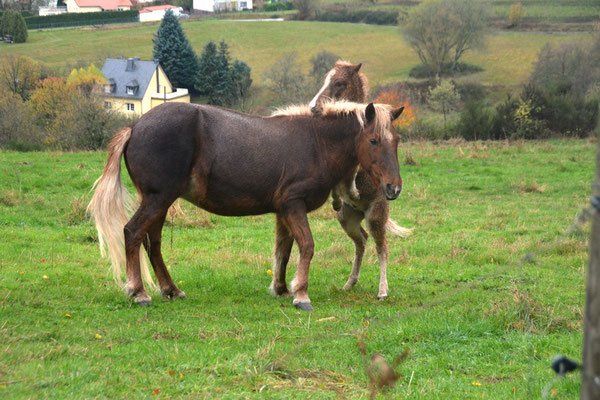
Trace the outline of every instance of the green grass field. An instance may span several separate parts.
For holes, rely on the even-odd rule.
[[[357,343],[363,339],[368,353],[379,352],[389,360],[407,349],[411,352],[399,368],[402,376],[388,398],[464,399],[540,398],[542,390],[553,390],[552,399],[573,399],[579,394],[579,375],[555,381],[548,364],[557,353],[580,359],[588,229],[557,241],[588,201],[594,168],[596,141],[565,141],[494,143],[402,143],[400,161],[410,154],[415,163],[401,166],[405,187],[399,199],[391,204],[393,219],[416,231],[409,239],[390,239],[389,299],[377,301],[378,270],[374,244],[370,240],[360,282],[351,292],[341,291],[353,259],[353,247],[335,221],[329,203],[309,217],[316,244],[308,291],[316,311],[310,314],[297,311],[288,299],[275,299],[267,291],[274,236],[273,215],[230,219],[211,215],[184,204],[185,214],[164,229],[164,256],[176,283],[189,295],[185,301],[165,302],[155,292],[152,306],[136,307],[113,283],[107,260],[100,258],[94,229],[83,213],[92,184],[103,168],[106,153],[0,153],[0,398],[28,398],[269,398],[278,399],[369,398],[368,379]],[[519,259],[532,251],[536,257],[521,266]],[[289,280],[296,269],[292,256]]]
[[[409,70],[420,63],[417,56],[402,38],[397,28],[340,23],[292,22],[191,21],[182,24],[196,52],[200,54],[207,41],[225,39],[230,46],[232,56],[247,62],[252,69],[252,76],[256,85],[265,86],[264,72],[286,53],[296,51],[305,72],[309,71],[309,60],[322,50],[327,50],[353,62],[364,62],[364,70],[373,86],[407,79]],[[28,43],[7,45],[0,43],[0,57],[9,53],[26,55],[56,68],[69,71],[73,67],[94,62],[101,67],[106,57],[129,57],[138,56],[144,59],[152,59],[152,39],[158,24],[130,26],[111,26],[107,29],[76,28],[30,32]],[[489,37],[487,48],[481,51],[467,53],[462,60],[482,66],[485,70],[468,78],[479,79],[484,85],[515,87],[528,78],[539,51],[545,43],[558,44],[568,41],[587,40],[592,34],[511,33],[496,33]]]

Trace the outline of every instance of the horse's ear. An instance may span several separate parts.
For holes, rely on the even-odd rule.
[[[392,112],[392,121],[396,120],[402,113],[404,111],[404,107],[399,107],[401,108],[392,109],[391,114]]]
[[[376,114],[375,108],[373,104],[374,103],[369,103],[365,111],[365,116],[367,123],[371,123],[375,118]]]
[[[360,64],[351,65],[353,66],[351,68],[353,73],[358,73],[358,72],[360,69],[362,65],[362,63],[358,63]]]

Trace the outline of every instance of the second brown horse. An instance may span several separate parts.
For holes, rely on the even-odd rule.
[[[186,296],[172,281],[161,254],[161,232],[169,206],[179,197],[213,213],[229,216],[255,215],[274,212],[276,216],[276,259],[272,292],[281,296],[289,294],[285,280],[285,271],[294,239],[298,244],[300,256],[296,275],[291,283],[295,306],[306,311],[313,310],[307,293],[309,268],[315,247],[306,214],[324,204],[333,187],[353,173],[359,164],[386,198],[391,200],[398,197],[402,186],[397,159],[398,136],[392,132],[392,122],[403,110],[381,105],[348,103],[324,103],[320,116],[314,116],[308,106],[291,109],[277,116],[266,118],[247,115],[216,107],[179,103],[166,103],[150,111],[131,127],[119,131],[111,141],[106,165],[88,209],[95,220],[101,246],[107,245],[115,275],[119,277],[126,264],[126,292],[140,304],[148,304],[151,300],[143,285],[140,249],[143,242],[147,251],[163,297],[181,298]],[[133,216],[128,220],[126,206],[130,201],[120,179],[120,166],[122,157],[141,201]]]

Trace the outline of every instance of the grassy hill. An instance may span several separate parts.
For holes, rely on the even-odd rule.
[[[417,56],[403,40],[397,28],[392,27],[337,23],[301,22],[245,22],[205,20],[184,22],[183,27],[197,53],[201,53],[203,47],[207,41],[225,39],[230,46],[232,56],[245,61],[250,65],[255,83],[261,87],[265,83],[264,72],[285,53],[296,51],[305,70],[309,70],[309,59],[322,50],[327,50],[351,61],[364,63],[364,72],[368,75],[372,86],[406,79],[410,69],[419,63]],[[88,28],[62,29],[30,32],[28,43],[7,45],[0,42],[0,57],[9,53],[26,55],[56,68],[67,70],[76,66],[93,62],[101,66],[106,57],[129,57],[138,56],[144,59],[152,59],[152,39],[158,24],[111,26],[98,29]],[[564,34],[499,32],[490,36],[485,51],[467,53],[464,62],[480,65],[485,71],[472,75],[486,85],[511,87],[521,84],[529,75],[540,48],[546,43],[556,44],[567,41],[588,39],[592,34]]]

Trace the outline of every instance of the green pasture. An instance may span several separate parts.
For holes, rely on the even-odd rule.
[[[392,218],[402,225],[416,230],[409,239],[390,239],[389,299],[377,301],[378,267],[373,241],[369,241],[360,282],[350,293],[342,290],[353,260],[353,247],[334,219],[329,202],[309,216],[317,247],[311,268],[309,293],[316,310],[312,313],[297,312],[289,299],[272,298],[268,292],[274,232],[272,215],[238,218],[218,217],[183,204],[185,215],[174,217],[163,231],[163,250],[173,278],[188,295],[187,300],[167,302],[154,292],[150,307],[136,307],[113,282],[107,260],[100,257],[94,226],[83,216],[91,185],[103,169],[106,153],[0,153],[0,398],[78,398],[364,399],[369,397],[366,360],[357,347],[362,340],[369,355],[378,351],[389,361],[407,349],[411,352],[397,370],[402,376],[387,398],[450,399],[540,398],[545,389],[554,400],[578,398],[580,380],[577,374],[556,381],[549,362],[559,353],[580,359],[588,226],[581,233],[563,236],[588,200],[593,176],[596,141],[565,140],[542,142],[480,143],[455,142],[402,144],[399,154],[405,191],[391,206]],[[293,277],[296,259],[293,255],[287,279]],[[519,262],[525,254],[533,254],[526,263]],[[37,44],[45,33],[33,35]]]
[[[247,62],[252,69],[252,76],[256,85],[265,86],[264,73],[287,52],[297,52],[299,61],[306,73],[310,67],[310,59],[322,50],[327,50],[353,62],[364,62],[364,70],[373,86],[407,79],[409,70],[420,63],[417,56],[402,38],[397,28],[343,23],[297,22],[245,22],[208,20],[184,22],[183,27],[196,52],[200,54],[204,45],[210,40],[218,41],[225,39],[230,46],[232,56]],[[157,29],[157,24],[130,26],[111,26],[96,30],[90,27],[36,31],[31,31],[26,44],[0,44],[0,57],[10,53],[26,55],[63,71],[93,62],[101,66],[107,57],[131,57],[138,56],[144,59],[152,59],[152,39]],[[509,33],[500,32],[490,35],[486,49],[465,54],[464,61],[480,65],[485,71],[468,77],[491,86],[517,86],[527,79],[541,47],[546,43],[557,44],[569,41],[586,40],[590,34]]]

